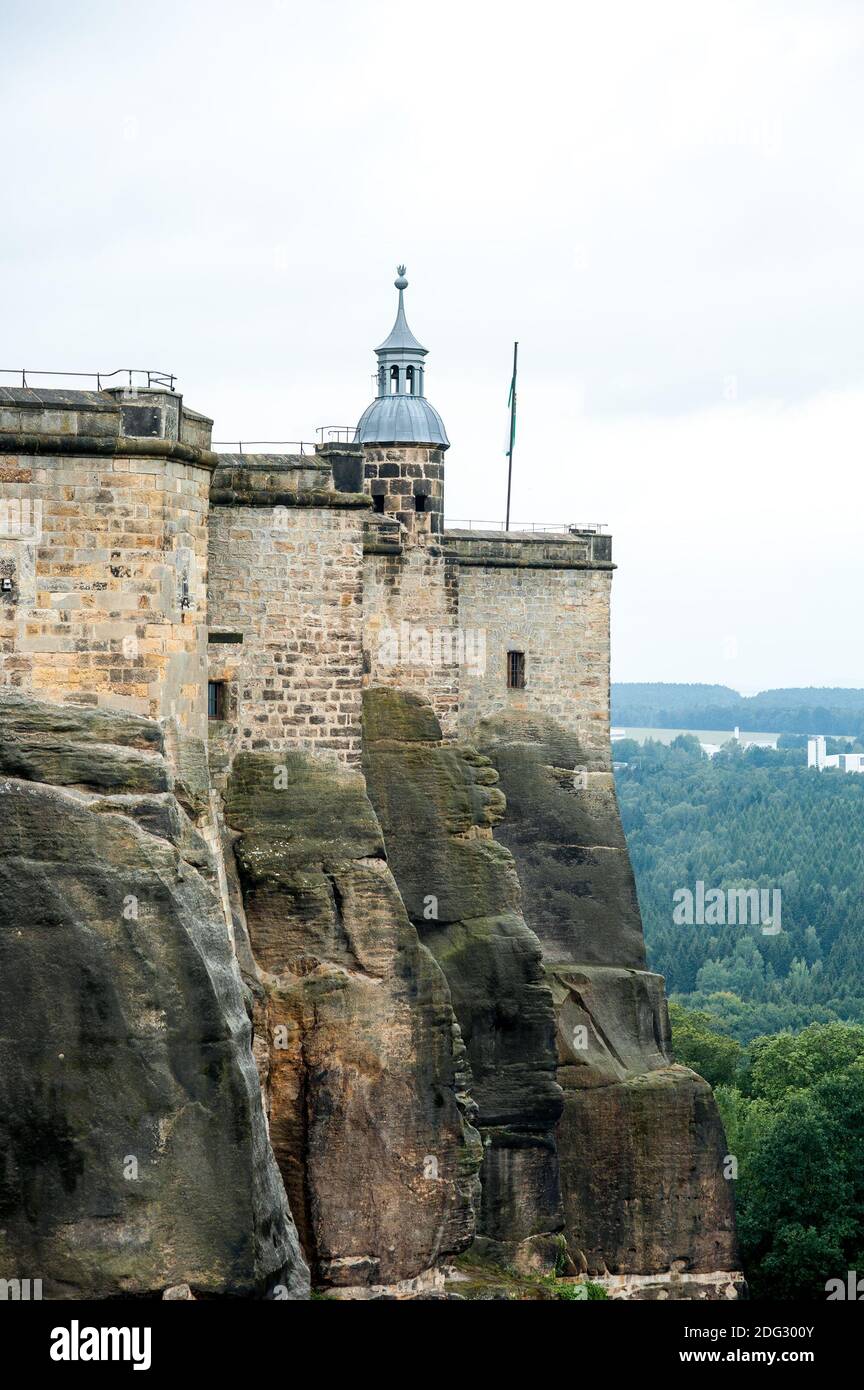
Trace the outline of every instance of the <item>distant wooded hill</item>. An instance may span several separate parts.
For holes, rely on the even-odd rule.
[[[616,786],[643,918],[649,967],[666,976],[668,992],[690,1007],[708,1010],[724,1030],[746,1043],[759,1034],[835,1019],[864,1021],[864,776],[807,770],[805,748],[774,749],[729,747],[708,759],[693,736],[683,733],[668,746],[625,739],[616,744]],[[676,889],[693,888],[698,881],[711,888],[765,887],[782,892],[782,931],[776,935],[737,925],[679,925],[672,916]]]
[[[723,685],[660,683],[612,683],[612,722],[616,725],[633,728],[725,729],[737,725],[748,731],[864,735],[864,689],[813,687],[767,690],[750,697],[741,696],[737,691]]]

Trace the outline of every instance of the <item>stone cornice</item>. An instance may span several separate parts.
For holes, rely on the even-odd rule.
[[[267,508],[278,506],[291,507],[307,507],[350,508],[368,510],[371,506],[371,499],[365,494],[343,493],[331,488],[307,489],[300,491],[281,489],[251,487],[240,490],[229,487],[213,486],[210,492],[210,506],[229,506]]]
[[[191,464],[214,472],[220,461],[220,455],[175,440],[106,434],[98,435],[35,433],[0,433],[0,455],[13,456],[60,456],[146,458],[159,458]]]
[[[441,541],[444,554],[461,566],[475,567],[564,570],[571,569],[612,571],[616,568],[611,558],[611,536],[587,531],[568,535],[551,533],[513,533],[464,531],[453,529],[442,532]]]

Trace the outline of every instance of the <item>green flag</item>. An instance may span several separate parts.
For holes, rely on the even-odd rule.
[[[516,410],[517,394],[516,390],[518,351],[518,342],[514,342],[513,370],[508,401],[510,409],[510,426],[508,454],[508,474],[507,497],[505,520],[505,530],[509,530],[512,477],[512,466],[516,427]]]

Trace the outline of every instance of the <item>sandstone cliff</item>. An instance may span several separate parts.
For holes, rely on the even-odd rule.
[[[525,918],[541,943],[545,968],[556,1003],[558,1078],[565,1095],[557,1143],[568,1249],[577,1264],[621,1295],[640,1297],[732,1297],[742,1285],[735,1233],[732,1185],[724,1176],[725,1135],[709,1086],[700,1077],[673,1062],[662,978],[647,971],[636,893],[610,772],[588,770],[588,760],[577,739],[549,717],[509,714],[478,722],[475,742],[497,768],[509,810],[495,834],[513,855],[522,885]]]
[[[409,915],[447,977],[471,1065],[480,1131],[483,1137],[482,1202],[477,1225],[478,1243],[491,1242],[501,1257],[529,1267],[554,1268],[563,1221],[554,1130],[562,1108],[563,1095],[555,1079],[555,1031],[553,997],[543,974],[541,946],[522,915],[520,888],[512,855],[493,839],[493,827],[502,819],[505,804],[491,760],[469,749],[442,743],[440,727],[428,703],[418,696],[381,688],[367,691],[364,698],[364,764],[371,797],[381,820],[390,863]]]
[[[0,1260],[5,1274],[42,1279],[46,1297],[154,1296],[183,1282],[202,1295],[305,1297],[309,1279],[268,1140],[250,1042],[250,1025],[219,889],[218,863],[201,832],[207,803],[188,771],[201,763],[200,749],[178,747],[155,722],[122,714],[54,707],[3,691],[0,695],[0,801],[4,828],[0,867]]]
[[[238,836],[235,847],[251,949],[261,985],[258,1025],[273,1143],[316,1282],[356,1296],[397,1285],[434,1289],[440,1263],[465,1247],[473,1237],[479,1143],[470,1122],[475,1108],[467,1093],[470,1078],[444,975],[410,923],[385,857],[382,834],[359,773],[300,754],[249,754],[235,759],[226,797],[226,819]]]
[[[333,1297],[440,1297],[456,1256],[525,1274],[586,1272],[623,1297],[729,1297],[739,1292],[731,1191],[723,1176],[724,1136],[708,1085],[672,1061],[662,980],[645,969],[641,922],[609,773],[573,779],[582,751],[552,720],[503,715],[477,725],[474,746],[447,743],[424,697],[381,687],[364,693],[364,774],[302,752],[241,752],[221,770],[215,794],[202,745],[169,722],[44,703],[0,692],[0,801],[5,832],[0,850],[0,1218],[4,1267],[43,1281],[47,1297],[159,1296],[184,1283],[198,1296],[307,1297],[310,1279]]]

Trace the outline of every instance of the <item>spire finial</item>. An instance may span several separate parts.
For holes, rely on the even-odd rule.
[[[398,277],[394,283],[396,288],[401,291],[408,286],[408,280],[405,278],[406,266],[402,264],[397,266],[397,275]]]

